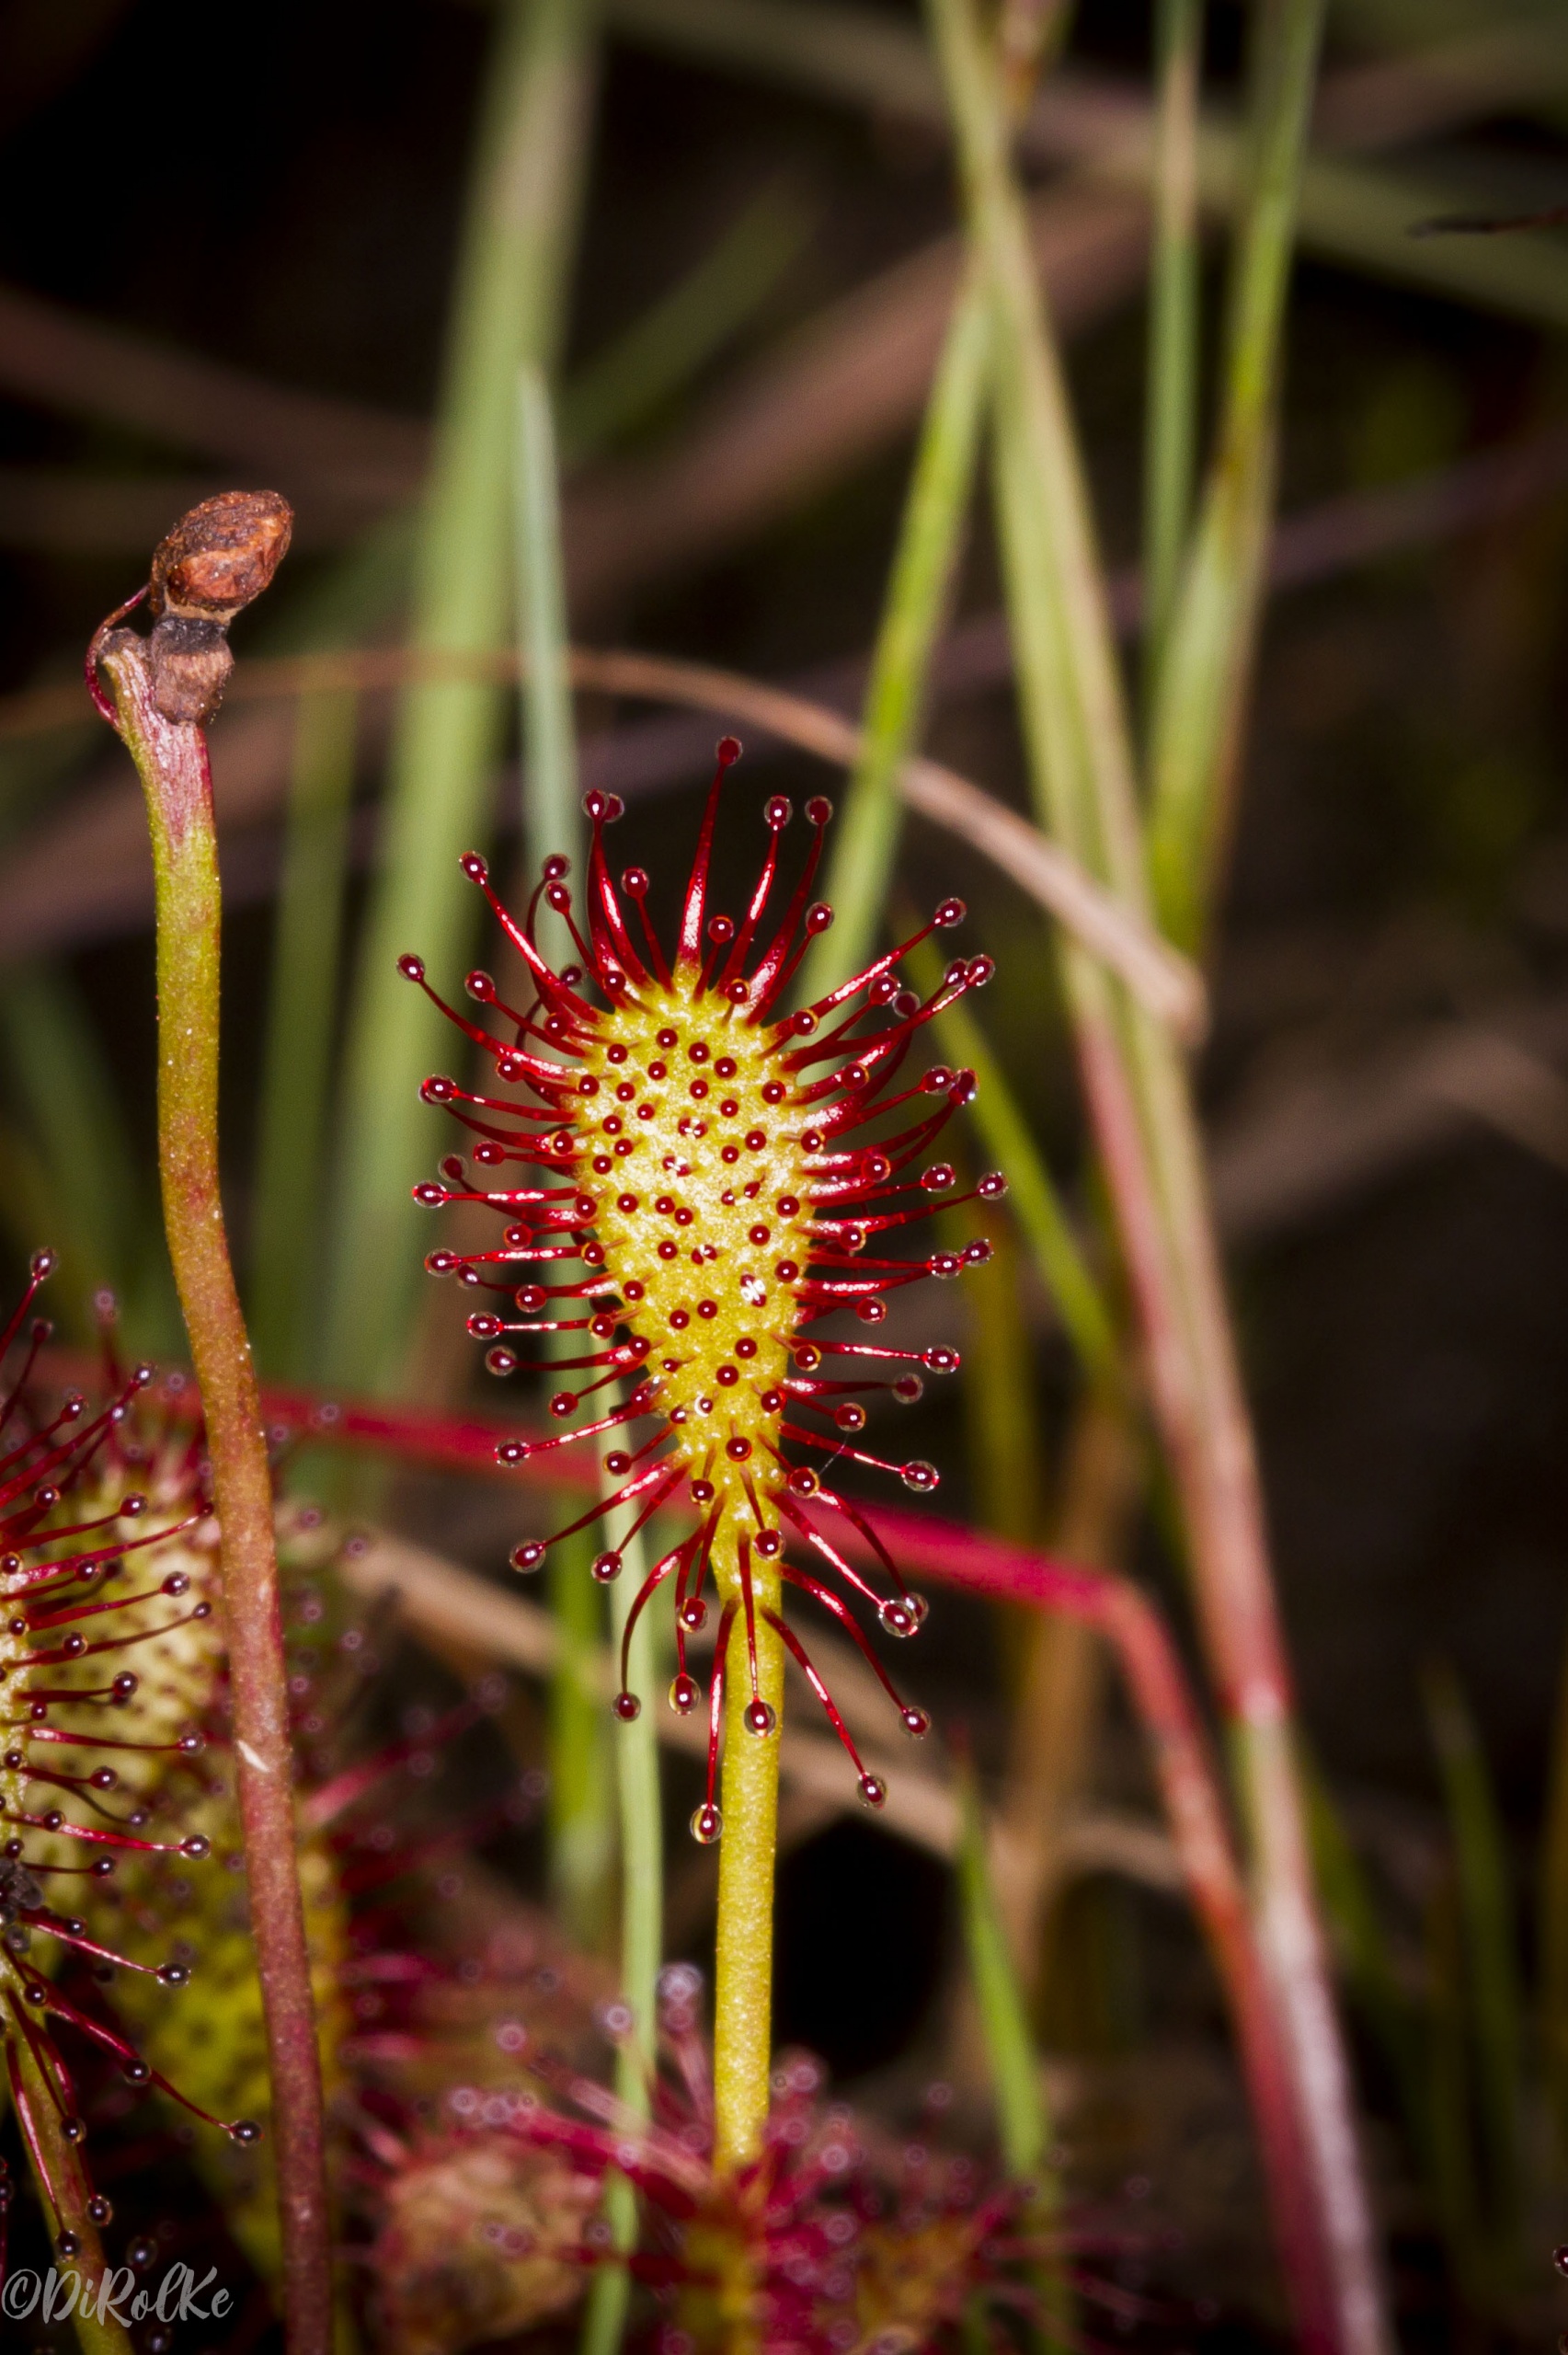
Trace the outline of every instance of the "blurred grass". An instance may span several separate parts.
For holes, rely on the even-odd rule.
[[[957,1251],[980,1235],[990,1244],[990,1259],[964,1272],[966,1332],[961,1377],[969,1482],[969,1519],[1024,1546],[1037,1544],[1044,1523],[1044,1495],[1047,1469],[1030,1324],[1015,1231],[1004,1215],[968,1205],[941,1215],[938,1228],[944,1247]]]
[[[935,1042],[952,1067],[974,1070],[979,1087],[964,1116],[992,1166],[1007,1173],[1007,1207],[1034,1258],[1044,1284],[1090,1381],[1114,1386],[1119,1379],[1119,1361],[1114,1322],[1015,1095],[969,1007],[961,999],[942,1011],[932,1026]],[[934,946],[928,941],[909,952],[904,961],[912,982],[927,999],[939,988],[944,967]]]
[[[889,581],[878,625],[863,711],[863,745],[839,819],[824,891],[836,918],[807,959],[800,992],[806,1003],[825,995],[875,958],[880,944],[901,827],[902,805],[898,781],[903,763],[917,745],[933,651],[948,610],[966,517],[972,496],[987,382],[989,308],[983,286],[972,272],[960,286],[929,397]]]
[[[559,440],[567,465],[610,446],[644,425],[752,319],[803,250],[817,223],[816,211],[788,182],[781,180],[764,188],[673,286],[570,376],[561,391]]]
[[[106,1291],[116,1295],[127,1346],[136,1354],[177,1352],[184,1338],[155,1202],[144,1164],[132,1140],[96,1025],[75,984],[66,971],[35,967],[11,971],[0,997],[0,1042],[17,1121],[10,1145],[14,1181],[0,1189],[1,1212],[20,1255],[50,1244],[62,1254],[53,1296],[76,1339],[92,1338],[98,1328],[94,1298]]]
[[[544,373],[525,359],[517,373],[514,497],[518,638],[521,656],[522,837],[527,869],[534,875],[548,856],[564,853],[572,862],[574,896],[581,904],[583,826],[578,803],[575,720],[569,680],[554,419]],[[561,1640],[561,1657],[550,1687],[550,1875],[555,1901],[567,1930],[582,1947],[597,1952],[606,1946],[612,1922],[613,1795],[608,1715],[593,1675],[603,1637],[604,1603],[589,1568],[599,1543],[591,1527],[563,1539],[550,1550],[548,1576],[550,1604]],[[583,1353],[584,1335],[562,1332],[544,1336],[545,1362]],[[541,944],[570,947],[562,920],[541,910]],[[566,1260],[555,1271],[567,1281],[576,1262]]]
[[[1539,1918],[1537,1926],[1539,2024],[1547,2093],[1554,2128],[1558,2166],[1568,2167],[1568,1659],[1560,1667],[1539,1870]]]
[[[1300,190],[1302,244],[1331,261],[1373,277],[1552,327],[1561,325],[1568,305],[1568,246],[1543,235],[1498,240],[1411,239],[1413,223],[1476,205],[1477,182],[1446,178],[1440,166],[1411,177],[1397,167],[1355,161],[1319,150],[1307,162]],[[622,36],[945,132],[948,120],[928,50],[918,35],[879,10],[821,0],[608,0],[608,18]],[[1418,61],[1458,35],[1526,32],[1510,72],[1493,71],[1485,98],[1487,114],[1516,112],[1555,124],[1562,115],[1568,74],[1568,27],[1562,29],[1558,69],[1550,71],[1540,45],[1553,29],[1544,11],[1440,10],[1420,0],[1380,23],[1366,0],[1367,15],[1345,17],[1346,29]],[[1087,121],[1069,131],[1059,93],[1051,93],[1058,128],[1040,138],[1040,153],[1070,157],[1086,180],[1099,177],[1120,186],[1151,187],[1158,168],[1152,113],[1139,117],[1135,103],[1108,135]],[[1242,141],[1230,123],[1210,111],[1200,124],[1197,162],[1204,212],[1221,220],[1233,218],[1246,162]],[[1253,13],[1260,27],[1278,12],[1270,0]]]
[[[1278,2049],[1313,2058],[1289,2083],[1292,2131],[1276,2135],[1260,2117],[1277,2212],[1292,2221],[1279,2246],[1301,2327],[1375,2347],[1386,2331],[1369,2213],[1355,2151],[1349,2073],[1325,1976],[1288,1709],[1274,1663],[1283,1654],[1247,1411],[1220,1276],[1189,1075],[1167,1034],[1079,948],[1064,947],[1062,963],[1092,1119],[1113,1200],[1166,1455],[1183,1500],[1197,1615],[1249,1840],[1252,1905]],[[993,329],[995,507],[1020,706],[1033,788],[1043,824],[1137,915],[1148,908],[1148,885],[1129,731],[1082,456],[1032,257],[992,53],[973,0],[931,0],[931,20],[952,114],[968,234],[990,282]],[[1281,0],[1270,9],[1259,100],[1294,96],[1304,53],[1316,51],[1318,0]],[[1283,101],[1257,106],[1258,182],[1288,221],[1291,108]],[[1242,720],[1243,672],[1213,687],[1230,700],[1207,715],[1219,740]],[[1242,272],[1265,326],[1267,277]],[[1288,1940],[1263,1925],[1293,1923]]]
[[[548,369],[558,350],[582,184],[592,70],[594,15],[588,0],[511,0],[498,10],[446,359],[433,470],[420,530],[409,638],[422,651],[483,652],[505,643],[508,626],[517,370],[526,358]],[[503,726],[503,701],[492,688],[451,683],[410,689],[401,706],[384,801],[384,848],[361,947],[346,1054],[343,1122],[327,1312],[326,1360],[330,1379],[359,1388],[396,1387],[406,1376],[406,1344],[419,1276],[418,1235],[407,1192],[428,1156],[428,1119],[417,1094],[441,1034],[440,1017],[396,972],[397,955],[416,948],[437,976],[455,973],[477,924],[477,900],[456,868],[461,852],[489,838],[488,784]]]
[[[303,695],[297,704],[291,785],[269,978],[252,1223],[249,1326],[263,1373],[281,1380],[306,1381],[315,1372],[328,1140],[359,700],[351,692]]]
[[[1049,2125],[1042,2074],[1022,1990],[1014,1971],[992,1879],[985,1823],[972,1764],[961,1758],[956,1768],[961,1811],[957,1879],[966,1956],[988,2061],[1003,2168],[1013,2181],[1031,2188],[1020,2220],[1024,2234],[1044,2238],[1059,2223],[1064,2197],[1059,2173],[1051,2164]],[[1049,2255],[1041,2253],[1030,2268],[1039,2305],[1028,2335],[1035,2343],[1075,2346],[1074,2303],[1067,2275]]]
[[[1523,2174],[1521,2123],[1524,2048],[1517,1938],[1505,1836],[1475,1723],[1458,1676],[1447,1662],[1431,1661],[1422,1674],[1423,1697],[1442,1784],[1454,1859],[1460,1943],[1467,2069],[1473,2074],[1486,2197],[1486,2241],[1493,2270],[1505,2278],[1516,2259]]]
[[[1344,1981],[1376,2039],[1396,2087],[1402,2119],[1419,2166],[1430,2176],[1432,2153],[1426,2069],[1426,2028],[1400,1976],[1374,1890],[1321,1771],[1309,1760],[1304,1766],[1315,1874]]]
[[[1196,137],[1206,0],[1155,0],[1156,143],[1153,180],[1154,213],[1147,351],[1143,502],[1145,704],[1155,706],[1190,522],[1196,459],[1200,311],[1200,251],[1197,207]]]
[[[620,1890],[621,1994],[632,2015],[631,2028],[616,2043],[615,2092],[626,2114],[640,2120],[649,2118],[658,2057],[658,1982],[662,1955],[664,1882],[660,1775],[654,1713],[659,1705],[660,1666],[655,1606],[642,1614],[628,1648],[627,1687],[644,1705],[635,1719],[614,1723],[612,1740],[617,1790],[621,1868]],[[584,2314],[581,2355],[612,2355],[624,2337],[632,2278],[625,2264],[597,2267]],[[617,1662],[630,1611],[650,1567],[645,1531],[622,1540],[608,1524],[605,1543],[617,1545],[624,1566],[609,1591],[611,1638]],[[616,2252],[629,2256],[638,2237],[637,2200],[628,2179],[615,2176],[608,2186],[605,2205]],[[601,1491],[610,1495],[621,1484],[601,1468]]]
[[[1253,12],[1248,144],[1236,229],[1221,377],[1220,421],[1192,546],[1185,561],[1161,661],[1150,745],[1150,860],[1158,913],[1168,935],[1191,950],[1202,938],[1227,835],[1250,692],[1274,499],[1282,344],[1304,158],[1322,33],[1322,0],[1297,0]]]

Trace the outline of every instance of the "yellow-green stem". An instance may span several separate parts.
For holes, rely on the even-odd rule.
[[[294,1842],[292,1763],[276,1556],[271,1476],[258,1385],[227,1244],[218,1173],[220,896],[211,780],[203,729],[164,718],[156,708],[143,640],[122,629],[95,649],[112,688],[118,729],[139,768],[149,818],[155,876],[159,1157],[166,1239],[200,1388],[219,1523],[235,1771],[269,2049],[289,2355],[326,2355],[332,2340],[330,2252],[318,2047]]]
[[[746,1729],[742,1715],[751,1697],[743,1610],[736,1611],[726,1663],[725,1732],[715,1965],[715,2167],[721,2173],[743,2164],[759,2151],[769,2105],[774,1869],[777,1838],[778,1772],[784,1702],[784,1648],[761,1614],[781,1607],[777,1571],[754,1560],[758,1691],[776,1713],[776,1729],[762,1739]],[[739,1591],[734,1554],[724,1555],[722,1533],[714,1563],[720,1592],[727,1601]]]

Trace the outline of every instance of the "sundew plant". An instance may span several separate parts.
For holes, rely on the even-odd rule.
[[[857,1443],[874,1391],[913,1403],[926,1371],[956,1371],[951,1347],[893,1350],[876,1340],[890,1291],[990,1257],[986,1241],[916,1258],[888,1249],[956,1182],[952,1166],[922,1159],[975,1086],[971,1072],[909,1069],[910,1050],[935,1016],[991,977],[990,959],[955,959],[929,1000],[900,982],[906,950],[963,921],[962,902],[945,900],[921,932],[813,1004],[782,1011],[807,945],[831,924],[831,909],[809,897],[831,808],[819,797],[807,806],[813,844],[780,913],[768,914],[791,805],[781,796],[765,803],[770,850],[743,916],[708,912],[709,871],[723,782],[740,748],[725,739],[669,959],[645,913],[650,879],[635,867],[612,879],[603,839],[621,805],[593,793],[585,929],[571,919],[567,859],[552,854],[523,923],[506,913],[476,855],[463,861],[523,963],[528,1003],[509,1005],[488,972],[471,972],[465,988],[505,1035],[442,1007],[519,1093],[498,1099],[431,1076],[422,1091],[475,1133],[474,1187],[459,1156],[416,1195],[428,1209],[476,1201],[508,1219],[499,1246],[467,1254],[438,1247],[426,1265],[521,1313],[475,1309],[467,1319],[495,1373],[515,1369],[514,1336],[579,1336],[554,1369],[591,1376],[551,1396],[550,1415],[566,1422],[586,1399],[624,1384],[625,1396],[574,1432],[501,1443],[500,1460],[522,1465],[565,1442],[655,1419],[653,1434],[605,1456],[613,1491],[572,1531],[635,1501],[634,1530],[682,1492],[698,1523],[649,1568],[625,1618],[617,1715],[635,1718],[642,1703],[624,1680],[638,1615],[672,1579],[678,1664],[669,1703],[683,1715],[698,1703],[685,1640],[707,1622],[710,1578],[719,1607],[710,1685],[706,1795],[691,1820],[699,1842],[721,1840],[715,2029],[715,2109],[720,2162],[754,2156],[769,2108],[772,1886],[784,1653],[796,1659],[846,1747],[867,1805],[886,1800],[783,1608],[785,1583],[820,1603],[865,1650],[911,1735],[928,1730],[926,1713],[898,1697],[845,1602],[784,1549],[824,1562],[898,1637],[913,1636],[926,1611],[873,1536],[889,1592],[868,1585],[818,1521],[821,1509],[869,1535],[863,1515],[823,1475],[856,1462],[895,1473],[917,1494],[938,1484],[929,1462],[882,1463]],[[539,951],[533,918],[541,900],[567,921],[582,963],[556,971]],[[812,1327],[847,1309],[868,1329],[865,1338],[812,1338]],[[607,1548],[591,1564],[601,1582],[622,1575],[623,1551]],[[715,1797],[721,1721],[730,1744],[722,1811]],[[512,1556],[518,1570],[538,1567],[547,1541],[526,1541]],[[408,954],[401,970],[434,997],[421,960]],[[1005,1190],[996,1175],[975,1189],[985,1200]]]
[[[1093,2355],[1107,2327],[1136,2355],[1387,2355],[1412,2330],[1478,2349],[1551,2340],[1568,2234],[1568,1715],[1539,1666],[1560,1642],[1564,816],[1560,764],[1565,29],[1536,0],[498,0],[483,10],[272,10],[222,94],[181,11],[115,0],[0,28],[0,424],[6,675],[0,734],[0,2333],[73,2329],[87,2355]],[[189,2329],[146,2303],[185,2256],[223,2272],[233,2319]],[[198,206],[169,160],[168,124],[223,168]]]

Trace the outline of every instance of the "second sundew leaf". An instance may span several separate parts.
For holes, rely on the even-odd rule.
[[[181,1820],[200,1826],[212,1842],[216,1869],[200,1876],[148,1871],[127,1894],[127,1913],[146,1939],[177,1945],[192,1957],[191,1979],[177,2009],[152,2004],[142,1982],[116,1991],[117,2007],[134,2027],[146,2059],[216,2115],[242,2113],[268,2124],[270,2104],[264,2019],[239,1843],[239,1820],[231,1787],[223,1786],[182,1811]],[[349,1917],[336,1856],[325,1837],[302,1836],[297,1852],[326,2097],[329,2108],[347,2085],[338,2056],[351,2026],[344,1991],[349,1951]],[[281,2275],[281,2251],[270,2140],[265,2136],[248,2150],[204,2146],[197,2154],[198,2167],[239,2246],[263,2280],[275,2285]]]
[[[21,1371],[0,1395],[0,1683],[6,1696],[0,1768],[0,1811],[8,1829],[0,1867],[0,2055],[39,2187],[52,2212],[56,2252],[96,2280],[102,2260],[96,2235],[113,2211],[85,2165],[71,2065],[53,2039],[56,2018],[117,2062],[133,2084],[154,2084],[219,2131],[225,2122],[131,2041],[97,1999],[63,1991],[60,1965],[82,1956],[129,1994],[124,2009],[161,2030],[177,2009],[190,1972],[162,1920],[141,1940],[113,1899],[144,1868],[167,1862],[197,1882],[212,1868],[209,1841],[187,1821],[153,1821],[155,1798],[200,1760],[219,1656],[212,1599],[216,1541],[200,1446],[146,1401],[151,1368],[115,1377],[95,1411],[78,1392],[54,1402],[31,1378],[47,1326],[35,1324]],[[53,1264],[48,1253],[35,1257],[27,1295],[0,1332],[0,1360],[22,1336],[33,1298]],[[255,2120],[234,2118],[225,2131],[243,2151],[256,2145]],[[197,2136],[198,2163],[212,2163],[220,2136]],[[109,2329],[91,2343],[119,2349],[123,2336]]]
[[[239,1815],[224,1732],[224,1662],[217,1558],[208,1523],[194,1541],[171,1536],[153,1555],[160,1577],[147,1601],[124,1614],[138,1637],[136,1688],[116,1713],[119,1770],[156,1846],[130,1855],[90,1909],[94,1931],[140,1964],[173,1955],[185,1982],[172,2004],[151,1976],[122,1970],[114,1986],[114,2007],[134,2032],[145,2062],[200,2110],[221,2118],[242,2116],[266,2125],[271,2109],[267,2043],[245,1877]],[[326,2097],[344,2084],[336,2055],[349,2028],[344,1992],[349,1918],[334,1850],[323,1833],[302,1827],[298,1856]],[[200,2137],[192,2157],[241,2247],[264,2280],[278,2282],[281,2258],[270,2140],[264,2132],[237,2144]],[[203,1859],[194,1868],[180,1849]]]

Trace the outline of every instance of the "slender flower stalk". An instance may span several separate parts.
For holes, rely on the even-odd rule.
[[[289,542],[290,511],[276,495],[234,493],[196,508],[155,551],[147,599],[155,625],[146,638],[120,625],[128,604],[103,625],[88,654],[88,681],[97,704],[131,752],[144,787],[156,883],[160,1169],[169,1251],[202,1399],[222,1552],[237,1780],[272,2077],[279,2199],[285,2257],[284,2301],[291,2355],[326,2355],[333,2327],[319,2059],[295,1848],[292,1761],[269,1466],[256,1375],[228,1249],[219,1183],[217,1141],[221,891],[205,730],[232,665],[225,632],[233,615],[266,587]]]
[[[786,1537],[812,1551],[899,1637],[913,1634],[924,1613],[887,1558],[887,1594],[853,1568],[807,1503],[863,1529],[864,1515],[787,1448],[897,1472],[917,1492],[937,1484],[929,1464],[887,1465],[857,1445],[868,1392],[920,1396],[918,1365],[950,1372],[957,1352],[807,1338],[803,1327],[847,1308],[873,1331],[885,1321],[888,1291],[990,1256],[987,1243],[913,1259],[882,1256],[882,1246],[956,1182],[949,1165],[917,1166],[974,1081],[941,1068],[889,1095],[918,1034],[943,1007],[990,977],[990,959],[956,959],[928,1000],[900,985],[897,948],[807,1008],[778,1011],[809,943],[832,919],[823,903],[807,906],[830,804],[807,805],[816,841],[780,922],[763,930],[791,806],[780,796],[765,805],[771,845],[744,916],[708,913],[708,877],[722,781],[740,747],[725,739],[670,960],[646,915],[649,877],[635,867],[612,881],[603,838],[621,804],[591,792],[586,926],[574,919],[565,857],[551,856],[523,921],[506,912],[476,855],[463,861],[527,970],[530,1001],[510,1005],[488,972],[471,972],[465,987],[494,1027],[467,1020],[436,994],[417,955],[401,968],[488,1058],[509,1095],[475,1094],[439,1075],[425,1082],[425,1099],[449,1108],[475,1138],[472,1171],[455,1155],[415,1196],[429,1208],[484,1203],[508,1220],[498,1249],[430,1254],[429,1269],[496,1296],[467,1321],[497,1374],[517,1369],[516,1333],[574,1345],[553,1367],[589,1377],[551,1397],[551,1416],[564,1426],[591,1395],[631,1378],[627,1396],[577,1430],[502,1443],[498,1459],[520,1465],[578,1438],[653,1420],[652,1435],[603,1459],[621,1487],[557,1534],[565,1537],[635,1501],[637,1527],[684,1491],[699,1519],[647,1573],[623,1624],[620,1717],[633,1719],[642,1705],[627,1683],[627,1648],[643,1609],[672,1580],[678,1662],[670,1701],[683,1715],[698,1706],[685,1643],[707,1621],[710,1575],[720,1612],[710,1693],[707,1788],[692,1831],[721,1850],[715,2019],[715,2138],[721,2167],[754,2158],[769,2107],[773,1879],[784,1655],[795,1656],[849,1752],[868,1806],[886,1799],[782,1609],[785,1584],[814,1596],[863,1648],[914,1735],[927,1729],[924,1713],[899,1702],[848,1604],[818,1578],[784,1559]],[[580,963],[555,970],[535,936],[541,904],[567,922]],[[530,1541],[513,1552],[520,1571],[538,1568],[553,1541]],[[611,1545],[592,1562],[601,1582],[620,1576],[624,1554]],[[917,937],[962,921],[962,902],[948,900]],[[887,1113],[903,1123],[869,1143],[854,1132]],[[716,1792],[721,1735],[726,1736],[723,1812]]]

